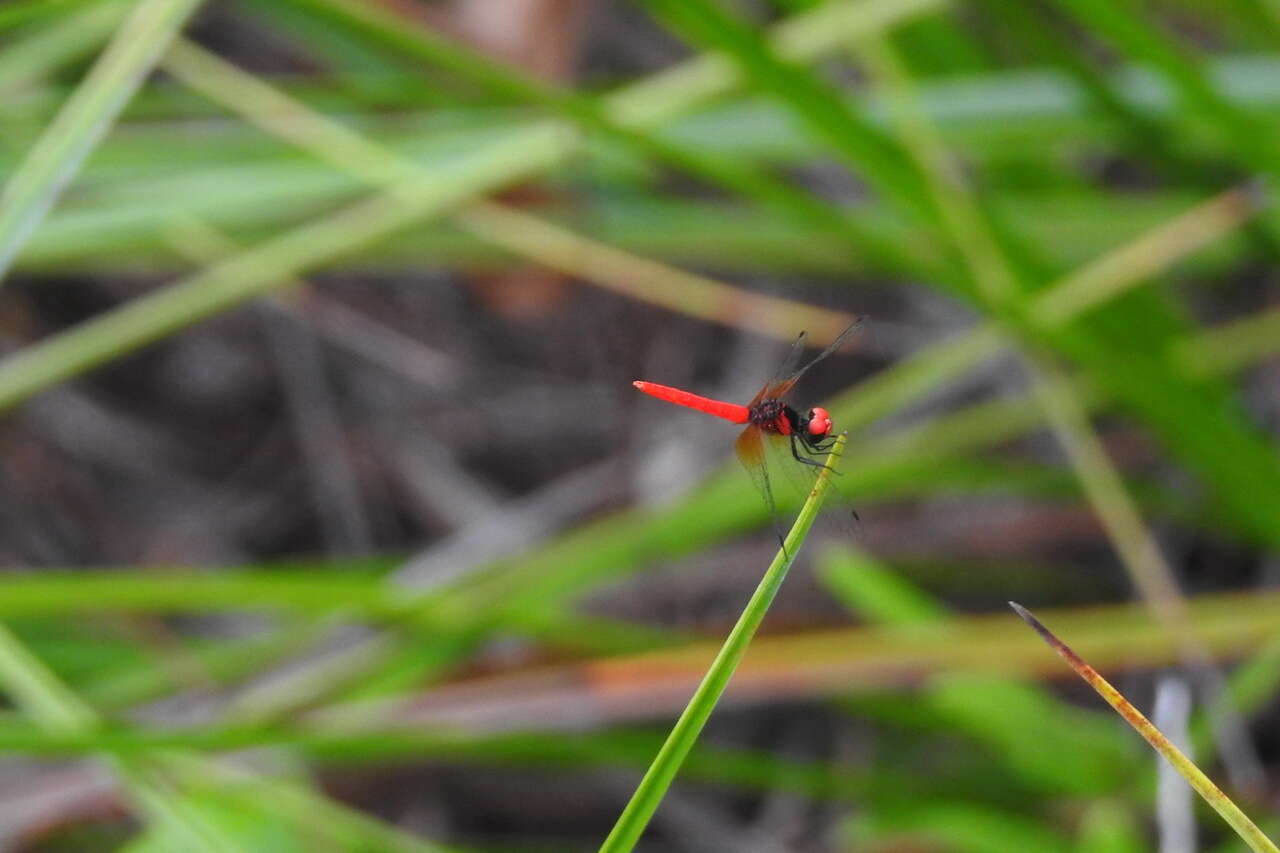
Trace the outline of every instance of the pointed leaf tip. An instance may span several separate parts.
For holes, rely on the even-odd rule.
[[[1048,628],[1041,623],[1031,612],[1021,605],[1016,602],[1008,601],[1008,604],[1021,619],[1038,633],[1047,642],[1057,649],[1061,644]]]

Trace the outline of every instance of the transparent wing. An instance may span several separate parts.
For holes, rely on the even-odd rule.
[[[777,385],[788,380],[798,371],[807,343],[808,337],[806,331],[800,331],[779,368],[770,381],[770,385]]]
[[[803,375],[816,365],[840,349],[849,339],[862,322],[864,318],[858,317],[847,327],[819,354],[798,368],[799,356],[803,349],[805,334],[801,332],[779,374],[761,394],[768,397],[780,397],[786,394]]]
[[[858,317],[839,334],[821,353],[802,365],[800,363],[806,346],[807,336],[803,331],[797,336],[779,369],[767,384],[758,392],[749,405],[753,405],[764,399],[781,398],[791,389],[798,380],[814,366],[841,348],[863,321],[863,317]]]
[[[799,363],[805,347],[806,333],[802,331],[796,338],[781,365],[770,380],[763,386],[747,406],[752,406],[767,398],[773,398],[779,396],[776,390],[796,368]]]

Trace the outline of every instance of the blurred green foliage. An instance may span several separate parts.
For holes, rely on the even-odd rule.
[[[739,4],[704,1],[639,3],[693,58],[648,75],[612,69],[571,88],[501,63],[370,0],[250,0],[225,13],[306,55],[311,74],[227,69],[175,34],[195,4],[168,0],[13,0],[0,10],[0,270],[54,290],[60,277],[163,274],[175,280],[0,357],[0,409],[6,409],[255,299],[275,298],[312,271],[350,269],[489,271],[535,261],[591,281],[574,253],[521,253],[521,233],[483,200],[535,180],[554,190],[517,211],[627,254],[609,268],[641,298],[660,276],[641,262],[813,278],[854,311],[858,294],[930,287],[979,318],[970,332],[917,350],[839,396],[830,408],[854,435],[838,487],[860,507],[944,496],[1012,495],[1067,505],[1094,494],[1061,469],[995,452],[1045,425],[1041,401],[1023,390],[887,420],[1007,351],[1057,371],[1078,408],[1117,417],[1155,439],[1161,457],[1205,489],[1201,494],[1144,471],[1125,480],[1142,512],[1265,554],[1280,543],[1280,464],[1273,437],[1247,412],[1239,374],[1280,351],[1280,318],[1265,274],[1280,253],[1280,221],[1269,200],[1280,163],[1280,11],[1272,0],[1201,4],[1120,0],[844,0]],[[97,756],[112,765],[147,822],[128,850],[436,850],[449,849],[327,797],[309,775],[311,767],[434,762],[558,774],[646,766],[660,742],[657,731],[620,721],[571,736],[531,714],[525,731],[460,732],[400,712],[432,701],[491,641],[514,636],[558,654],[573,686],[557,701],[591,716],[611,683],[590,681],[594,664],[635,661],[631,684],[658,691],[698,648],[677,631],[586,614],[582,600],[623,580],[768,525],[768,511],[731,465],[674,503],[591,519],[510,558],[471,567],[437,589],[411,590],[393,579],[399,556],[205,572],[192,567],[11,574],[0,582],[0,678],[14,706],[0,721],[0,745],[16,753]],[[842,646],[811,646],[808,659],[762,665],[783,698],[791,669],[822,668],[833,711],[860,732],[855,757],[793,758],[746,746],[704,745],[693,752],[685,776],[723,788],[794,793],[839,806],[846,850],[1129,851],[1149,849],[1154,761],[1108,712],[1071,704],[1031,679],[1057,664],[1034,642],[993,649],[987,630],[921,587],[961,573],[985,604],[1064,583],[1049,566],[896,565],[862,552],[825,553],[815,575],[832,600],[870,627]],[[1280,682],[1270,595],[1194,600],[1187,611],[1215,654],[1249,657],[1234,685],[1244,714],[1263,708]],[[1066,640],[1099,650],[1098,665],[1175,663],[1178,643],[1132,611],[1113,622],[1082,617]],[[140,614],[211,616],[228,610],[263,616],[263,629],[231,637],[178,625],[158,644],[129,621]],[[234,696],[211,717],[174,730],[147,724],[133,709],[178,694]],[[307,676],[243,690],[353,622],[369,632]],[[468,849],[591,849],[611,817],[573,838],[461,839]],[[1200,307],[1244,276],[1251,294],[1210,313]],[[799,176],[817,164],[840,170],[844,195]],[[245,747],[271,747],[257,765],[217,760]],[[101,849],[102,840],[66,836],[68,849]],[[522,684],[498,681],[499,697],[522,699]],[[1063,293],[1074,307],[1044,320]]]

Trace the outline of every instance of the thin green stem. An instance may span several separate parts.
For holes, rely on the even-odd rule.
[[[784,542],[715,659],[612,830],[600,848],[601,853],[618,853],[631,850],[641,836],[724,691],[783,581],[821,506],[834,468],[843,450],[847,437],[843,433],[837,440],[805,503]]]

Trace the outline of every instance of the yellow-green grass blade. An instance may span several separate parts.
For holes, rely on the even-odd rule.
[[[960,674],[1041,678],[1058,671],[1039,645],[1012,616],[987,615],[951,617],[931,625],[815,629],[755,638],[738,674],[749,673],[755,687],[786,686],[797,696],[817,696],[918,682],[922,675]],[[408,714],[403,695],[386,704],[386,716],[345,716],[346,702],[331,706],[325,714],[268,725],[239,725],[223,721],[161,731],[122,725],[58,733],[0,716],[0,748],[31,754],[62,755],[97,750],[133,752],[168,749],[233,750],[272,744],[293,744],[325,754],[356,759],[364,747],[385,755],[402,747],[430,755],[447,755],[454,746],[461,758],[485,752],[473,739],[486,733],[486,723],[478,722],[468,730],[405,726],[413,719],[434,720],[429,694],[440,687],[418,685],[424,691],[417,714]],[[468,693],[476,708],[504,702],[510,691],[529,699],[537,692],[552,705],[581,709],[592,700],[603,700],[602,713],[620,708],[608,685],[627,685],[635,689],[694,690],[719,649],[714,642],[700,641],[671,648],[560,663],[538,669],[546,677],[531,685],[526,668],[465,681],[464,689],[483,684],[485,689]],[[1164,666],[1178,659],[1177,643],[1137,603],[1055,610],[1053,616],[1098,665],[1132,670]],[[1272,639],[1276,593],[1201,595],[1188,603],[1213,654],[1229,659],[1263,647]],[[556,727],[558,716],[528,720],[528,730]],[[451,700],[438,708],[452,714],[461,704]]]
[[[1127,722],[1147,741],[1238,834],[1256,853],[1280,853],[1280,851],[1225,793],[1216,785],[1180,750],[1161,733],[1150,721],[1104,678],[1028,611],[1013,601],[1009,605],[1031,627]]]
[[[522,99],[541,100],[550,93],[545,85],[435,35],[406,27],[402,18],[354,0],[289,0],[296,5],[339,22],[347,30],[377,40],[412,57],[445,67],[494,89]],[[652,127],[664,124],[734,90],[745,81],[738,68],[724,56],[703,55],[604,96],[604,108],[609,119],[624,127]],[[789,18],[770,31],[767,37],[780,55],[791,61],[811,61],[841,49],[851,39],[888,30],[945,6],[947,0],[837,0]]]

